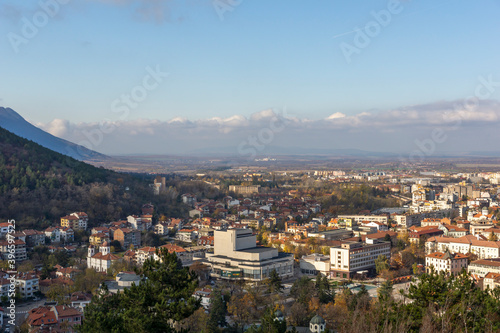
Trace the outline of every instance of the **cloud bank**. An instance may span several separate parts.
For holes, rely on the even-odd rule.
[[[389,110],[364,112],[352,115],[336,112],[322,119],[313,120],[294,116],[292,111],[276,109],[263,110],[249,116],[235,115],[226,118],[216,117],[194,120],[183,117],[175,117],[167,121],[147,119],[111,120],[100,122],[73,123],[65,119],[55,119],[48,123],[39,123],[35,125],[54,135],[106,154],[130,154],[135,153],[168,154],[213,152],[218,150],[236,154],[244,145],[256,147],[259,153],[265,153],[267,147],[299,147],[303,149],[335,149],[344,148],[386,152],[405,152],[414,149],[416,141],[425,139],[431,136],[432,131],[437,129],[445,133],[447,139],[437,147],[437,151],[486,150],[498,150],[500,117],[500,102],[495,100],[479,100],[469,103],[458,101],[446,101],[410,106]]]

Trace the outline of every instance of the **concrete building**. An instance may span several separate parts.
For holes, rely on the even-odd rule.
[[[253,281],[260,281],[268,278],[272,270],[276,270],[279,275],[284,278],[293,276],[293,255],[286,253],[279,253],[277,249],[265,247],[256,246],[256,237],[250,229],[232,229],[225,231],[215,231],[214,236],[214,254],[207,253],[207,257],[208,261],[211,266],[211,276],[226,279],[243,279]]]
[[[353,222],[354,225],[358,224],[362,222],[377,222],[382,223],[387,225],[388,221],[388,217],[385,215],[340,215],[339,214],[338,219],[352,219],[354,223]]]
[[[500,258],[493,259],[484,259],[476,260],[471,262],[468,267],[468,271],[471,275],[475,275],[480,278],[484,277],[489,273],[495,273],[500,274]]]
[[[330,248],[331,272],[331,278],[352,278],[356,273],[361,272],[374,271],[375,267],[375,259],[377,259],[379,255],[385,255],[389,260],[391,255],[390,251],[391,243],[387,241],[377,241],[367,238],[366,243],[356,242],[346,242],[339,246]]]
[[[444,252],[435,252],[427,255],[425,261],[426,271],[430,272],[433,267],[436,272],[444,271],[449,275],[456,275],[460,273],[463,269],[467,269],[468,257],[462,253],[451,254],[448,250]]]
[[[239,185],[230,185],[229,187],[229,191],[237,194],[246,195],[257,193],[259,193],[260,187],[260,185],[243,186]]]
[[[330,261],[330,257],[320,254],[315,253],[310,255],[304,256],[300,259],[300,269],[302,274],[310,275],[315,276],[319,273],[326,276],[330,276],[330,269],[331,265]]]

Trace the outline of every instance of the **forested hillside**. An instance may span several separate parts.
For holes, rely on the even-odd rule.
[[[98,168],[52,151],[33,142],[17,136],[0,127],[0,220],[13,219],[25,227],[44,227],[58,222],[60,217],[75,211],[86,211],[89,215],[90,223],[104,222],[124,218],[128,214],[139,213],[142,204],[148,202],[155,204],[162,212],[173,216],[180,215],[185,207],[179,204],[176,196],[171,193],[158,196],[154,196],[148,185],[148,179],[139,179],[132,176]]]

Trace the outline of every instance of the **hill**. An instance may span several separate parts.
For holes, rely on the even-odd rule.
[[[74,158],[80,160],[90,160],[97,159],[102,160],[107,158],[107,156],[68,141],[54,136],[46,132],[26,121],[23,117],[13,110],[9,108],[0,107],[0,127],[1,127],[19,136],[33,141],[49,149]]]
[[[76,211],[85,211],[89,216],[91,224],[116,220],[123,218],[130,214],[138,214],[143,203],[151,202],[165,213],[175,216],[180,214],[182,209],[175,198],[165,198],[161,196],[154,196],[148,185],[151,179],[140,179],[130,175],[118,173],[84,163],[50,150],[26,139],[20,137],[0,127],[0,220],[16,219],[17,224],[38,229],[51,225],[57,225],[61,216]]]

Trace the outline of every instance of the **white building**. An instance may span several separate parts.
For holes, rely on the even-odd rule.
[[[426,252],[428,254],[438,251],[439,252],[444,252],[447,250],[454,253],[459,253],[466,254],[471,253],[477,255],[479,259],[483,259],[496,258],[500,257],[500,242],[496,241],[488,241],[484,240],[479,236],[467,235],[459,238],[445,237],[430,237],[425,244]]]
[[[326,276],[330,276],[330,256],[327,256],[320,254],[315,253],[310,255],[304,256],[300,259],[300,269],[302,274],[311,275],[315,276],[319,273]]]
[[[241,278],[252,281],[260,281],[269,277],[270,273],[274,270],[283,278],[293,276],[293,254],[279,253],[277,249],[265,247],[256,246],[256,237],[250,229],[232,229],[225,231],[214,231],[214,254],[207,253],[207,257],[208,261],[211,266],[211,276],[227,279],[236,279]]]
[[[103,272],[107,273],[107,272],[111,265],[119,259],[117,256],[110,253],[110,248],[109,244],[106,240],[99,248],[100,252],[95,253],[95,247],[91,245],[88,249],[87,266],[94,269],[98,272]]]
[[[436,272],[443,271],[449,275],[456,275],[460,273],[463,269],[467,269],[468,259],[466,255],[459,253],[453,254],[448,250],[445,252],[435,252],[430,254],[426,256],[425,263],[426,271],[430,272],[433,267]]]
[[[33,272],[26,272],[22,273],[18,273],[15,277],[15,283],[16,287],[19,291],[20,294],[23,299],[34,297],[36,292],[39,290],[39,279],[37,275]]]
[[[330,248],[331,272],[331,277],[344,278],[351,278],[358,272],[366,272],[375,269],[375,259],[377,259],[379,255],[385,255],[389,260],[391,255],[390,249],[391,247],[391,243],[387,241],[376,241],[372,239],[367,239],[366,243],[356,242],[346,242],[339,246]]]

